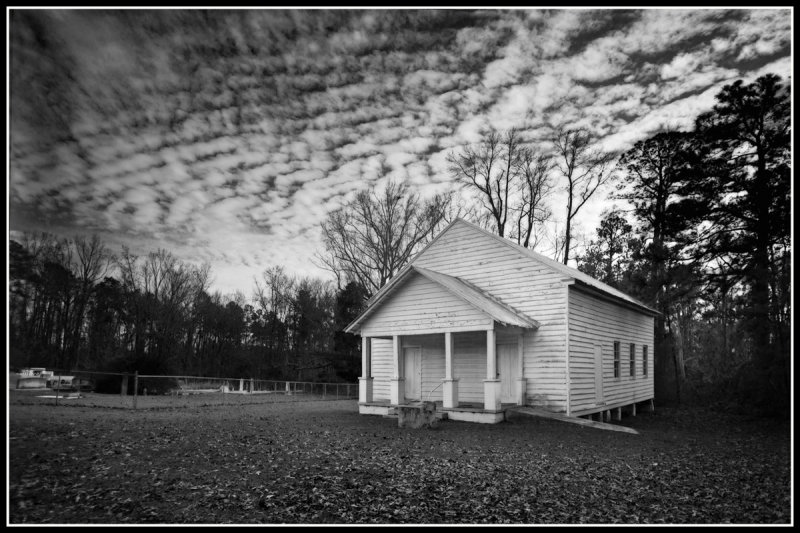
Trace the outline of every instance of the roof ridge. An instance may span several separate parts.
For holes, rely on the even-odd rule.
[[[490,231],[462,218],[457,218],[456,220],[491,237],[536,260],[574,279],[587,284],[618,298],[625,300],[631,303],[653,312],[658,312],[639,300],[629,295],[624,292],[590,276],[576,268],[568,266],[531,249],[526,248],[516,243],[505,237],[502,237]]]

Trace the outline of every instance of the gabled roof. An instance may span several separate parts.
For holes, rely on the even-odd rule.
[[[533,251],[460,218],[456,218],[446,227],[418,253],[383,287],[367,301],[366,310],[347,327],[344,331],[355,333],[354,328],[362,323],[364,318],[371,314],[375,307],[399,286],[412,272],[420,272],[424,271],[440,276],[440,280],[450,278],[480,293],[485,298],[491,301],[496,302],[491,296],[464,280],[419,267],[413,264],[421,255],[452,228],[458,224],[462,224],[487,236],[498,241],[520,253],[531,258],[564,275],[567,282],[572,281],[593,291],[607,296],[613,300],[633,307],[647,314],[655,316],[660,313],[626,294],[578,270]],[[499,304],[506,307],[513,313],[520,314],[504,304]],[[531,321],[529,317],[521,316],[526,320]]]
[[[539,328],[538,322],[498,300],[469,282],[460,278],[447,275],[417,266],[412,266],[413,269],[432,281],[444,287],[454,294],[497,321],[505,325],[527,328]]]
[[[536,252],[519,245],[509,240],[462,219],[458,218],[449,225],[418,254],[411,261],[417,259],[431,244],[452,227],[459,223],[466,225],[516,250],[521,253],[542,263],[569,278],[606,294],[614,298],[628,303],[650,314],[658,315],[660,313],[619,290],[597,280],[575,268],[570,267]]]
[[[465,280],[409,264],[403,269],[369,301],[367,309],[350,324],[344,330],[353,333],[357,331],[358,327],[394,293],[403,283],[407,279],[414,273],[418,273],[494,320],[504,325],[535,329],[539,327],[539,323],[498,300]]]

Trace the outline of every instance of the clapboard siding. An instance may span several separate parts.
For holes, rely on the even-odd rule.
[[[414,259],[412,264],[469,281],[514,309],[540,322],[539,330],[525,332],[523,357],[525,376],[527,380],[527,403],[561,411],[566,409],[565,334],[565,301],[564,276],[551,268],[466,224],[455,224],[432,245]],[[483,355],[479,381],[477,377],[470,377],[466,390],[478,390],[482,399],[485,374],[485,336],[481,336],[477,347]],[[464,365],[468,376],[478,375],[471,365]],[[459,396],[465,402],[464,396],[465,384],[459,381]]]
[[[571,391],[570,402],[571,411],[575,412],[598,407],[595,389],[595,365],[594,346],[598,343],[602,347],[603,365],[603,399],[606,405],[634,402],[654,398],[653,366],[654,318],[636,311],[585,293],[572,286],[569,291],[569,347],[570,387]],[[615,340],[620,342],[620,377],[614,378],[613,360]],[[629,345],[635,343],[635,376],[629,376]],[[642,376],[642,349],[644,345],[648,345],[648,376]]]
[[[392,352],[393,346],[392,340],[378,339],[371,339],[372,347],[371,356],[371,374],[373,378],[373,400],[390,400],[390,379],[392,378],[393,370]]]
[[[481,332],[453,333],[453,376],[459,379],[459,401],[464,402],[472,402],[483,403],[483,381],[486,377],[486,332]],[[445,376],[445,357],[444,334],[410,335],[400,337],[401,347],[421,346],[422,350],[422,397],[434,401],[442,401],[442,381]],[[392,340],[372,338],[372,358],[373,400],[390,400],[390,381],[393,377]]]
[[[362,325],[362,335],[366,336],[410,333],[421,330],[443,332],[454,327],[466,325],[487,328],[491,323],[491,318],[437,284],[418,273],[413,273],[408,280],[395,290],[387,299]]]
[[[444,334],[434,334],[430,335],[421,335],[403,336],[400,344],[404,347],[416,346],[421,347],[422,367],[421,399],[427,401],[442,401],[442,381],[445,376],[445,355]]]

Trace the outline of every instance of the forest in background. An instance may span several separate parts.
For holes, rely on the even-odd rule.
[[[63,239],[44,233],[29,235],[22,243],[11,241],[10,355],[12,367],[35,366],[67,370],[107,370],[170,375],[176,374],[214,377],[335,381],[355,382],[360,368],[360,345],[357,337],[345,335],[341,330],[354,318],[365,302],[364,290],[353,282],[337,290],[329,280],[290,277],[281,266],[265,269],[251,298],[239,293],[225,295],[209,291],[210,267],[188,264],[162,248],[139,258],[126,249],[116,255],[96,237]]]
[[[251,294],[223,295],[209,290],[210,268],[183,262],[164,249],[137,257],[125,248],[116,254],[95,236],[66,239],[40,233],[9,242],[9,350],[11,367],[38,366],[68,370],[121,370],[145,373],[281,379],[356,380],[360,370],[360,339],[341,330],[364,308],[365,302],[450,220],[461,216],[531,249],[547,239],[561,262],[574,258],[580,270],[628,293],[661,312],[656,324],[655,369],[657,402],[711,401],[766,413],[787,413],[791,387],[791,168],[790,81],[769,74],[748,85],[740,81],[724,87],[713,110],[698,117],[692,131],[664,131],[640,142],[623,154],[601,153],[587,130],[557,129],[553,135],[553,149],[545,152],[526,143],[524,131],[487,132],[484,142],[450,154],[450,170],[464,197],[449,194],[423,200],[404,183],[361,191],[349,204],[331,213],[322,227],[325,250],[318,255],[337,281],[296,277],[279,266],[266,269]],[[580,240],[571,229],[583,205],[600,187],[613,187],[620,204],[606,211],[594,235]],[[548,235],[542,228],[557,215],[548,201],[557,186],[568,195],[560,229]]]

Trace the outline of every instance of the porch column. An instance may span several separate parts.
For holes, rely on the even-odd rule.
[[[445,332],[445,378],[443,381],[443,408],[454,408],[458,406],[458,379],[454,379],[452,370],[453,342],[452,332]]]
[[[517,373],[518,375],[516,391],[516,403],[519,405],[525,405],[526,401],[526,397],[527,379],[524,373],[524,360],[523,356],[524,348],[524,334],[520,333],[518,336],[518,364]]]
[[[359,403],[367,403],[373,401],[373,379],[371,376],[371,338],[367,337],[362,337],[362,377],[359,378]]]
[[[398,405],[405,402],[404,389],[404,375],[403,362],[401,357],[400,342],[400,337],[397,335],[393,335],[393,375],[390,381],[390,403],[393,405]]]
[[[496,353],[496,332],[492,329],[487,331],[487,379],[484,380],[484,409],[492,411],[497,411],[501,409],[501,405],[500,396],[501,392],[500,387],[501,383],[497,376]]]

